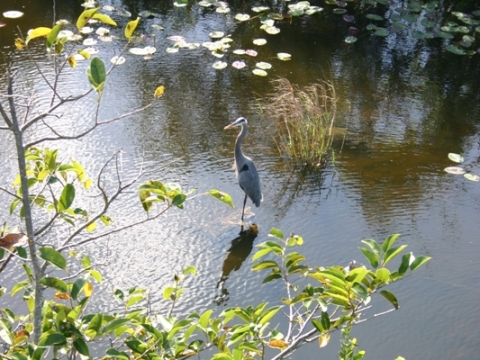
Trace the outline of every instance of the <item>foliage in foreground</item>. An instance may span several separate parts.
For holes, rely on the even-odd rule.
[[[334,128],[337,101],[333,84],[326,82],[313,84],[302,90],[293,85],[285,77],[272,81],[273,93],[262,104],[262,109],[265,117],[271,121],[275,129],[274,140],[280,153],[288,156],[301,165],[318,166],[325,162],[327,153],[334,139],[333,126]]]
[[[402,256],[397,269],[386,268],[392,260],[400,256],[406,245],[394,246],[400,234],[390,235],[381,245],[372,239],[362,241],[364,245],[360,249],[368,261],[369,266],[348,266],[312,267],[305,264],[305,257],[296,250],[304,243],[302,237],[296,235],[284,236],[279,229],[271,229],[268,240],[258,245],[258,251],[254,254],[252,270],[265,272],[263,283],[278,281],[283,283],[285,294],[280,304],[262,304],[228,308],[215,315],[213,309],[191,313],[181,317],[172,315],[183,291],[182,283],[186,276],[195,275],[197,270],[188,266],[182,273],[174,275],[174,284],[164,289],[163,297],[172,304],[164,314],[152,314],[146,304],[147,293],[144,289],[115,290],[114,295],[122,304],[123,310],[113,314],[96,312],[88,307],[95,292],[95,284],[102,281],[100,273],[92,268],[90,257],[73,252],[69,259],[52,249],[45,260],[58,269],[58,277],[44,277],[41,281],[44,286],[55,291],[48,292],[42,309],[43,319],[39,344],[34,344],[29,335],[33,329],[33,308],[28,300],[34,295],[28,266],[24,265],[28,280],[17,283],[10,291],[11,296],[21,297],[29,304],[27,314],[15,314],[8,308],[2,309],[0,314],[0,336],[8,350],[4,355],[5,359],[28,360],[40,360],[47,356],[73,358],[77,354],[98,359],[180,359],[209,350],[205,355],[218,360],[263,359],[272,352],[265,350],[269,347],[278,350],[269,358],[274,359],[283,358],[305,343],[316,341],[320,347],[327,346],[332,332],[341,329],[343,337],[340,355],[341,359],[361,359],[365,351],[356,351],[356,340],[349,337],[351,326],[365,320],[367,311],[371,297],[378,292],[392,305],[392,310],[398,309],[398,300],[392,292],[382,288],[391,283],[397,281],[427,262],[430,258],[421,256],[415,258],[411,252]],[[75,263],[83,269],[78,276],[68,276]],[[106,346],[104,352],[91,349],[100,343]]]

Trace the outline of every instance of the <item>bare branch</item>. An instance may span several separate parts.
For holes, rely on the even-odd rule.
[[[47,137],[33,141],[30,143],[26,144],[26,148],[37,145],[44,142],[48,141],[69,140],[79,139],[85,136],[90,133],[98,127],[104,125],[121,120],[122,119],[141,112],[145,110],[153,105],[153,102],[145,106],[111,119],[99,122],[95,122],[95,124],[88,129],[81,133],[71,136],[63,135],[59,133],[49,125],[45,124],[57,137]],[[49,114],[42,114],[42,118],[46,117]]]
[[[22,197],[8,190],[3,187],[0,186],[0,190],[8,194],[13,197],[18,198],[16,199],[22,200]]]

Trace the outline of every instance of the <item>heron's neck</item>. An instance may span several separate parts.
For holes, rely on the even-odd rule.
[[[240,159],[244,158],[244,156],[241,149],[242,142],[247,132],[247,127],[246,125],[242,125],[241,127],[241,131],[238,136],[236,140],[235,149],[235,157],[236,159]]]

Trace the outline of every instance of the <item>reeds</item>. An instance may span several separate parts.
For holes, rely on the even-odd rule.
[[[334,86],[331,82],[324,81],[305,87],[302,91],[290,83],[287,79],[282,78],[272,81],[273,89],[273,94],[267,97],[266,103],[263,104],[264,116],[271,120],[276,131],[274,139],[280,153],[287,155],[293,159],[299,164],[318,167],[326,162],[327,153],[333,141],[334,136],[333,129],[336,111],[336,98]]]

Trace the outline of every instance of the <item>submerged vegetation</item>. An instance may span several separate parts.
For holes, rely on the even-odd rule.
[[[280,153],[288,156],[300,164],[308,166],[319,166],[325,162],[327,154],[334,137],[333,127],[335,122],[336,110],[336,97],[334,85],[330,82],[324,81],[313,84],[303,89],[297,87],[284,78],[272,81],[274,92],[263,105],[264,115],[273,123],[275,130],[274,140]]]

